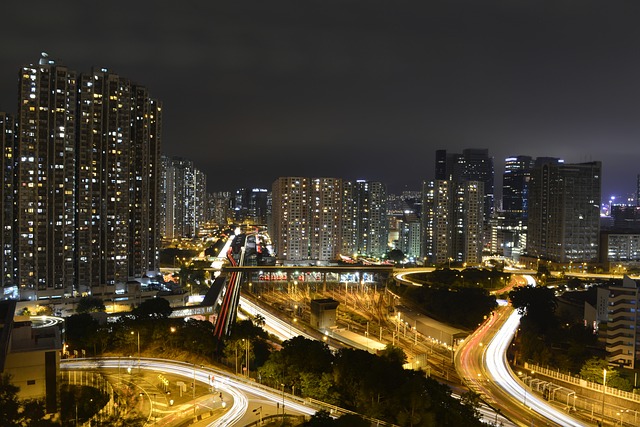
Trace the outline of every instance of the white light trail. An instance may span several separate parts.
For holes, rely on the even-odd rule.
[[[506,359],[506,350],[520,322],[520,316],[515,310],[496,334],[487,347],[485,363],[489,372],[494,379],[496,383],[517,400],[522,400],[524,405],[526,395],[526,405],[536,412],[542,415],[552,421],[564,427],[586,427],[587,425],[563,413],[550,405],[532,393],[527,391],[516,379],[515,375],[508,366]]]
[[[201,367],[183,362],[167,361],[160,359],[141,358],[140,363],[140,368],[145,370],[160,371],[175,375],[182,376],[188,379],[195,379],[201,383],[209,384],[210,375],[214,374],[214,387],[230,395],[233,399],[233,405],[219,418],[207,425],[218,427],[234,425],[245,415],[248,405],[248,401],[245,395],[241,391],[250,393],[271,401],[279,403],[283,402],[283,395],[276,390],[235,377],[224,371],[218,369]],[[126,368],[130,367],[134,369],[138,368],[138,360],[130,358],[103,358],[99,359],[71,359],[61,361],[61,369],[73,369]],[[285,395],[284,400],[286,407],[307,415],[314,415],[316,410],[291,399]]]

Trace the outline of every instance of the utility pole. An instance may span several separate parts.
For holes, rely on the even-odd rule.
[[[607,370],[605,369],[603,369],[603,386],[602,405],[602,424],[604,424],[605,405],[606,385],[606,378]]]

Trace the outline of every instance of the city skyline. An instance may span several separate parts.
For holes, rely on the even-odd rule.
[[[38,61],[41,50],[80,73],[101,66],[146,86],[164,105],[163,154],[191,159],[208,177],[208,192],[270,186],[279,176],[333,177],[381,181],[388,185],[390,193],[420,189],[422,181],[433,179],[436,149],[459,152],[466,148],[486,148],[495,161],[496,187],[500,187],[505,157],[520,155],[560,157],[569,163],[602,161],[602,199],[634,192],[638,172],[635,147],[640,139],[640,91],[636,82],[640,64],[635,54],[640,31],[636,24],[640,6],[621,2],[581,2],[579,9],[569,2],[504,4],[491,1],[478,5],[468,1],[426,5],[419,1],[392,6],[369,2],[276,3],[215,4],[177,11],[156,7],[152,10],[115,1],[97,13],[45,3],[36,8],[10,3],[5,10],[11,19],[0,31],[6,41],[0,73],[0,110],[16,114],[19,67]]]

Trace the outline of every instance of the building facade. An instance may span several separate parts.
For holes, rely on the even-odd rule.
[[[383,183],[364,181],[344,181],[338,178],[279,177],[272,186],[272,236],[278,258],[288,262],[304,261],[325,262],[334,260],[341,254],[349,256],[356,255],[381,257],[387,252],[388,230],[386,207],[386,191]]]
[[[423,205],[423,256],[428,263],[439,265],[447,264],[452,261],[473,264],[481,263],[482,258],[482,252],[484,245],[483,231],[484,223],[484,206],[483,183],[478,181],[462,181],[458,183],[447,180],[437,180],[423,183],[424,200]]]
[[[374,181],[357,180],[343,182],[342,217],[342,255],[361,255],[380,258],[388,251],[388,239],[389,227],[387,217],[387,197],[386,188],[383,183]]]
[[[16,173],[18,180],[16,187],[17,240],[15,249],[17,253],[16,283],[20,288],[20,293],[28,298],[59,295],[72,293],[77,283],[75,267],[76,245],[76,139],[77,73],[43,55],[38,64],[22,67],[20,71],[18,93],[19,99]]]
[[[494,209],[494,169],[493,158],[489,156],[488,149],[465,149],[460,153],[449,153],[445,150],[436,150],[435,180],[443,180],[452,181],[456,183],[467,181],[478,181],[483,183],[484,192],[483,201],[483,221],[487,221],[490,219]]]
[[[166,201],[164,237],[169,239],[178,238],[193,238],[198,236],[198,232],[206,221],[206,175],[194,166],[194,163],[190,160],[178,157],[163,157],[166,180],[164,184],[166,191],[165,195]]]
[[[37,299],[59,297],[89,290],[92,286],[111,285],[158,270],[159,232],[157,226],[159,219],[159,155],[161,140],[161,104],[150,97],[145,88],[105,69],[96,70],[80,75],[43,54],[38,64],[22,67],[19,76],[19,108],[17,118],[18,129],[15,152],[15,248],[12,298]]]
[[[304,177],[280,177],[272,184],[273,206],[273,231],[272,235],[275,251],[278,259],[286,261],[300,261],[309,259],[309,179]]]
[[[310,180],[309,203],[310,201],[310,219],[309,223],[310,229],[309,235],[310,243],[310,258],[322,262],[327,262],[335,260],[338,256],[340,252],[341,239],[342,187],[342,179],[336,178],[314,178]]]
[[[240,223],[256,225],[267,225],[269,216],[269,205],[270,193],[268,189],[260,188],[241,188],[236,191],[233,200],[233,210],[235,222]]]
[[[0,217],[0,246],[2,262],[2,284],[3,288],[12,288],[15,276],[14,267],[15,256],[14,247],[16,239],[16,220],[14,208],[15,186],[16,176],[15,171],[16,155],[16,137],[17,129],[14,117],[4,112],[0,112],[0,143],[1,155],[0,159],[3,177],[3,185],[0,189],[0,198],[1,204]]]
[[[540,163],[532,170],[529,203],[527,250],[528,255],[560,263],[597,261],[599,253],[600,214],[599,207],[601,195],[601,162],[594,162],[575,164],[566,164],[559,162]]]
[[[602,322],[599,327],[600,333],[605,335],[607,358],[610,363],[614,363],[634,370],[640,357],[640,336],[637,331],[640,326],[640,317],[636,308],[640,302],[640,295],[638,282],[624,275],[622,285],[598,289],[598,305],[597,309],[598,317]],[[603,319],[601,313],[605,314],[607,319]]]
[[[209,193],[207,199],[208,219],[216,223],[216,224],[225,225],[233,221],[232,192],[221,192]]]

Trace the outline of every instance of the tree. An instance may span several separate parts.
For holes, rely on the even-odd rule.
[[[257,326],[261,327],[265,326],[266,322],[266,320],[264,316],[262,314],[258,313],[253,317],[253,323]]]
[[[407,363],[407,357],[402,348],[388,344],[383,350],[379,352],[379,356],[385,359],[391,363],[400,365],[401,366]]]
[[[481,403],[480,394],[470,390],[469,391],[462,393],[460,401],[466,407],[473,413],[476,418],[479,418],[481,414],[480,414],[479,410]]]
[[[144,301],[138,306],[133,309],[132,314],[137,318],[167,318],[171,314],[173,310],[170,305],[169,301],[163,298],[152,298]]]
[[[66,319],[66,338],[69,344],[72,349],[89,349],[93,347],[93,353],[96,354],[95,342],[99,341],[95,338],[100,334],[104,334],[104,332],[99,330],[99,323],[90,314],[86,313],[74,314]]]
[[[335,420],[333,425],[336,427],[368,427],[372,425],[372,423],[355,414],[345,414]]]
[[[10,426],[19,426],[19,414],[21,405],[20,404],[17,395],[20,389],[18,387],[11,383],[11,376],[8,374],[2,374],[0,377],[0,425],[9,427]]]
[[[606,385],[612,387],[627,391],[631,391],[632,388],[630,382],[624,378],[620,376],[619,371],[614,368],[609,366],[607,360],[595,357],[592,357],[585,362],[580,371],[580,375],[586,380],[600,384],[602,384],[604,380],[604,372],[606,369]]]
[[[405,259],[405,255],[401,250],[397,249],[393,249],[386,254],[386,258],[390,260],[395,262],[396,264],[401,262]]]
[[[282,350],[272,354],[267,361],[260,369],[260,374],[265,381],[276,386],[283,383],[289,386],[294,386],[299,390],[301,389],[303,373],[310,373],[318,376],[326,372],[331,372],[331,368],[333,356],[327,345],[323,342],[307,339],[301,336],[298,336],[284,342]]]
[[[322,409],[318,411],[310,417],[310,419],[303,424],[306,427],[323,427],[332,426],[336,424],[333,418],[327,410]]]
[[[86,296],[81,298],[78,302],[76,308],[76,313],[80,314],[84,313],[97,312],[105,312],[106,308],[102,299],[97,297],[90,296]]]
[[[38,427],[44,427],[60,425],[50,420],[45,419],[45,409],[43,400],[35,399],[30,399],[22,401],[18,400],[18,394],[20,388],[11,383],[11,376],[3,373],[0,377],[0,426],[7,427],[29,426]]]
[[[537,287],[536,286],[521,286],[513,288],[509,293],[509,297],[514,308],[516,308],[520,314],[525,315],[540,331],[544,331],[551,327],[555,322],[555,312],[557,305],[557,301],[553,289],[545,287]]]

